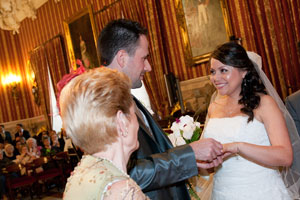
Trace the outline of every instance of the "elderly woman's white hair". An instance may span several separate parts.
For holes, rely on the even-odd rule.
[[[115,118],[118,111],[122,111],[129,119],[130,111],[130,106],[134,103],[130,92],[131,86],[131,81],[124,73],[104,67],[103,67],[90,70],[72,79],[63,89],[60,95],[60,104],[63,127],[66,131],[67,135],[70,136],[75,145],[83,149],[86,153],[91,154],[106,150],[107,145],[111,144],[117,140],[117,131]]]
[[[8,148],[12,148],[12,151],[14,151],[14,146],[12,144],[8,143],[9,144],[6,144],[4,148],[4,151],[7,155],[7,150]]]
[[[36,146],[37,146],[37,142],[35,138],[28,138],[26,141],[27,146],[29,146],[29,144],[32,140],[32,143]]]

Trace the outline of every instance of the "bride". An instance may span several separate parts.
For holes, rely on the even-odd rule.
[[[228,42],[217,48],[211,55],[210,66],[211,80],[217,90],[218,95],[208,108],[208,120],[203,135],[204,138],[212,138],[223,143],[225,160],[221,166],[215,169],[211,199],[217,199],[224,200],[228,199],[232,200],[253,199],[273,200],[280,199],[294,199],[299,198],[299,186],[291,185],[290,180],[299,182],[299,173],[292,171],[291,165],[293,161],[293,149],[284,117],[276,101],[270,95],[260,77],[262,72],[257,71],[257,67],[252,63],[243,47],[234,42]],[[287,167],[282,169],[280,174],[279,167]],[[286,176],[283,180],[281,173]],[[298,176],[296,180],[294,176]]]

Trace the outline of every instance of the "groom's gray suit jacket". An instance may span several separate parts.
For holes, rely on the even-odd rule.
[[[287,97],[285,101],[287,109],[291,115],[295,122],[299,136],[300,136],[300,90]]]
[[[132,154],[128,166],[128,171],[130,175],[138,184],[142,189],[144,193],[152,199],[171,200],[188,200],[190,199],[188,191],[185,184],[186,179],[198,174],[194,152],[189,145],[185,145],[174,148],[168,138],[158,124],[144,106],[135,98],[134,99],[137,106],[145,116],[149,124],[151,131],[147,128],[143,122],[143,120],[138,117],[139,124],[140,126],[138,134],[139,145],[140,143],[139,149]]]

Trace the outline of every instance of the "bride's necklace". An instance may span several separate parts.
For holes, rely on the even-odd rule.
[[[241,108],[238,103],[232,103],[233,101],[226,100],[225,98],[230,98],[228,97],[220,97],[220,98],[215,100],[214,103],[218,105],[219,106],[220,106],[222,113],[227,117],[232,117],[238,114],[240,114],[240,110]]]
[[[225,113],[227,117],[233,117],[237,115],[241,115],[241,112],[239,107],[233,107],[235,108],[230,108],[226,109],[224,113]]]

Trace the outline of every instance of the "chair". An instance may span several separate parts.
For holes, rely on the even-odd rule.
[[[66,180],[70,175],[73,170],[73,168],[68,152],[61,152],[57,153],[55,156],[54,155],[52,159],[56,160],[63,172],[65,180],[66,182]]]
[[[36,182],[37,181],[36,177],[32,176],[28,176],[27,174],[22,176],[20,171],[21,167],[19,164],[13,163],[5,167],[3,170],[3,172],[6,178],[6,185],[8,189],[10,199],[15,199],[14,190],[17,190],[28,189],[30,194],[31,199],[33,198],[33,194],[32,190],[33,186]]]
[[[39,184],[41,184],[45,186],[47,190],[49,189],[50,185],[49,183],[55,182],[57,187],[62,184],[64,185],[64,178],[62,169],[59,166],[55,161],[49,157],[42,157],[35,159],[31,165],[33,170],[35,171],[35,176]]]

